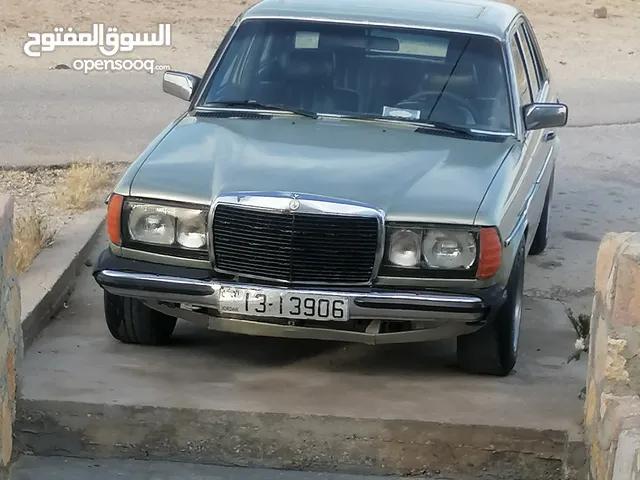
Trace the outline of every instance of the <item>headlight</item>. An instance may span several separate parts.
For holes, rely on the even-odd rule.
[[[389,253],[389,258],[390,262],[398,266],[405,267],[417,267],[420,263],[421,236],[413,230],[400,230],[393,233],[390,238]]]
[[[422,255],[428,267],[433,268],[460,269],[468,269],[472,267],[476,258],[476,240],[474,235],[469,232],[459,232],[436,230],[426,230],[422,244]]]
[[[468,230],[458,229],[417,228],[391,228],[388,242],[387,257],[389,263],[398,267],[423,267],[433,269],[447,269],[468,270],[474,266],[477,256],[477,237],[475,233]]]
[[[132,241],[165,246],[177,246],[189,249],[202,249],[206,244],[206,211],[202,210],[137,203],[127,203],[128,215],[128,230],[129,236]]]

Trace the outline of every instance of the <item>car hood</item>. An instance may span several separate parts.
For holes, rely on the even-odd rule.
[[[220,194],[245,191],[276,191],[318,195],[361,202],[385,211],[389,220],[426,221],[453,223],[469,223],[474,221],[477,210],[497,170],[513,143],[511,139],[500,141],[475,140],[440,134],[415,132],[415,128],[362,121],[284,116],[277,116],[269,120],[209,118],[186,116],[160,141],[141,165],[130,186],[131,196],[207,204]]]

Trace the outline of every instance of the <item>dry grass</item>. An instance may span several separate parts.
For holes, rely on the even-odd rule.
[[[24,273],[31,265],[41,250],[51,244],[55,232],[48,225],[44,216],[33,209],[31,209],[21,215],[16,217],[14,221],[14,235],[16,259],[16,267],[19,274]]]
[[[78,211],[85,210],[93,206],[97,199],[97,194],[106,188],[111,186],[113,179],[113,172],[108,166],[98,163],[75,163],[69,168],[59,189],[54,195],[55,202],[59,207],[70,210]]]
[[[54,243],[54,233],[63,229],[81,211],[94,207],[101,203],[117,178],[128,165],[124,163],[105,163],[89,158],[76,161],[71,166],[49,167],[44,166],[20,169],[4,169],[0,167],[0,185],[14,196],[16,203],[14,227],[15,244],[17,259],[17,269],[21,274],[28,270],[40,251]]]

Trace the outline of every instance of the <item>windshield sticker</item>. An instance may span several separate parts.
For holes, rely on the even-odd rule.
[[[319,32],[297,31],[295,38],[295,49],[317,49],[319,44]]]
[[[407,120],[419,120],[421,112],[420,110],[415,110],[398,108],[394,107],[384,106],[383,109],[383,113],[382,113],[384,117],[389,117]]]

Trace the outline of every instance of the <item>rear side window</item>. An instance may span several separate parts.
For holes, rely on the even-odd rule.
[[[523,34],[523,38],[526,38],[526,42],[529,48],[530,54],[535,64],[537,77],[540,85],[544,84],[547,79],[546,68],[540,54],[535,37],[535,35],[532,29],[528,24],[524,23],[521,27]]]
[[[530,89],[525,66],[525,61],[519,47],[516,37],[512,35],[510,42],[510,47],[513,58],[516,76],[518,92],[522,106],[533,102],[532,94]]]
[[[531,47],[525,34],[524,35],[523,25],[518,30],[518,38],[521,49],[524,55],[525,64],[529,79],[533,97],[535,100],[537,97],[541,86],[540,73],[537,64],[532,55]]]

